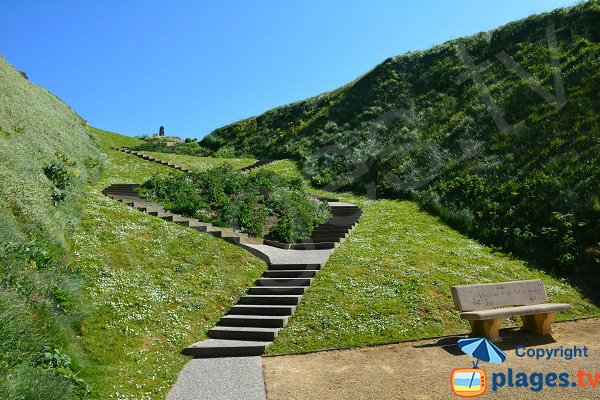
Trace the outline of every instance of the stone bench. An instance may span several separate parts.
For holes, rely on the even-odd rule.
[[[571,309],[570,304],[547,303],[548,299],[545,287],[541,280],[528,280],[526,281],[504,282],[488,284],[464,285],[451,287],[452,296],[456,308],[460,313],[461,318],[468,320],[471,326],[473,336],[483,336],[493,341],[500,341],[499,330],[504,318],[512,316],[521,316],[523,323],[523,330],[542,335],[550,334],[552,321],[556,312]]]

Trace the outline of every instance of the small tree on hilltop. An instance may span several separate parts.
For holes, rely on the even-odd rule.
[[[164,136],[165,134],[164,130],[164,126],[160,126],[159,132],[159,136]]]

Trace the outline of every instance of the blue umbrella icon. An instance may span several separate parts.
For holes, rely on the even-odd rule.
[[[506,353],[505,353],[491,342],[484,338],[468,338],[458,340],[458,346],[463,352],[476,358],[477,360],[473,365],[474,368],[478,368],[478,362],[483,361],[493,363],[501,363],[505,361],[507,357]],[[469,387],[471,387],[475,373],[473,373]]]

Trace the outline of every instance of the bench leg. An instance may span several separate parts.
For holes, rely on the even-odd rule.
[[[503,318],[497,318],[499,319],[479,320],[469,320],[471,326],[472,332],[472,336],[479,337],[483,336],[493,342],[501,341],[499,334],[499,329],[503,322]]]
[[[547,335],[552,333],[551,324],[554,318],[555,313],[545,313],[541,314],[538,314],[521,316],[523,323],[522,329],[526,331],[541,335]]]

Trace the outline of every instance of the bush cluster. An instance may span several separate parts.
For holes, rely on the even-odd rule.
[[[54,187],[50,196],[52,201],[55,206],[66,199],[66,189],[72,184],[74,179],[78,176],[78,170],[74,168],[76,163],[63,154],[59,152],[57,156],[58,161],[47,164],[43,169],[45,176],[53,183]]]
[[[200,172],[183,175],[179,174],[166,178],[155,177],[142,184],[139,191],[142,196],[161,203],[169,210],[223,227],[233,227],[254,236],[262,236],[287,243],[292,243],[300,239],[309,237],[314,227],[327,219],[330,213],[326,204],[308,195],[304,190],[302,179],[286,178],[274,172],[260,169],[249,173],[242,173],[226,164]]]

